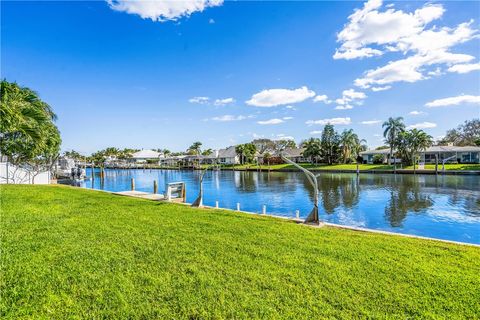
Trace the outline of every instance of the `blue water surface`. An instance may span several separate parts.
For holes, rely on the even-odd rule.
[[[480,244],[480,176],[366,174],[322,173],[319,178],[320,191],[319,206],[321,219],[328,222],[340,224],[463,242]],[[299,209],[301,217],[306,217],[312,207],[313,190],[302,172],[269,172],[208,171],[204,179],[204,204],[212,206],[218,201],[220,207],[234,209],[239,202],[241,210],[260,213],[264,204],[267,208],[267,213],[291,217],[295,217],[295,211]],[[153,181],[157,180],[159,187],[159,193],[163,193],[167,183],[182,181],[186,183],[188,202],[193,202],[198,193],[201,171],[141,169],[123,170],[105,169],[105,179],[101,181],[98,168],[95,172],[95,178],[81,183],[81,187],[115,191],[130,190],[130,179],[135,178],[136,191],[153,192]],[[91,170],[87,169],[87,175],[91,176]]]

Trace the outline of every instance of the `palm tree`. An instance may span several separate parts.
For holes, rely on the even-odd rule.
[[[246,144],[241,144],[236,146],[235,147],[235,151],[238,156],[239,156],[240,160],[240,164],[243,164],[244,162],[245,145]]]
[[[424,151],[432,145],[433,141],[432,137],[422,130],[413,129],[408,132],[408,140],[410,145],[409,147],[411,154],[412,159],[414,168],[414,173],[416,170],[416,159],[420,151]]]
[[[201,149],[202,143],[198,141],[196,142],[194,142],[187,150],[188,152],[193,154],[196,155],[200,155],[201,153]]]
[[[310,158],[312,165],[320,155],[321,153],[321,143],[319,139],[317,138],[310,138],[302,143],[302,146],[305,148],[302,154],[303,158]]]
[[[21,87],[17,84],[2,80],[0,86],[0,153],[9,157],[9,161],[15,164],[23,164],[35,162],[35,167],[40,163],[43,165],[49,165],[48,161],[58,154],[61,141],[59,133],[57,128],[54,124],[56,117],[50,106],[39,98],[38,94],[28,88]]]
[[[356,151],[357,147],[360,143],[360,141],[357,135],[353,132],[353,128],[348,130],[344,130],[340,136],[340,143],[342,154],[342,158],[344,164],[348,162],[352,159],[352,155],[356,157]]]
[[[384,132],[383,135],[386,141],[390,148],[388,163],[390,165],[393,154],[396,144],[398,134],[405,130],[405,125],[403,122],[403,117],[399,117],[395,118],[390,117],[388,120],[383,123],[382,128],[384,128]]]

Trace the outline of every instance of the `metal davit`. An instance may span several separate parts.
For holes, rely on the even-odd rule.
[[[285,162],[294,166],[304,172],[304,173],[312,186],[314,190],[314,198],[313,200],[314,206],[313,208],[305,220],[304,223],[309,223],[320,224],[318,208],[318,185],[317,176],[313,174],[313,173],[287,158],[282,154],[280,154],[280,156],[284,162]]]

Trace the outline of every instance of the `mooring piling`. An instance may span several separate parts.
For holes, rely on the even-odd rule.
[[[153,193],[156,194],[157,194],[158,190],[158,187],[157,180],[154,180],[153,183]]]
[[[297,210],[295,212],[296,219],[299,219],[300,217],[300,212],[301,211]]]
[[[215,208],[217,208],[218,210],[219,206],[219,201],[215,201]]]
[[[135,182],[134,178],[131,178],[131,191],[134,191],[135,189]]]
[[[262,208],[262,214],[266,215],[266,205],[263,205]]]
[[[237,203],[237,211],[240,211],[240,203]]]

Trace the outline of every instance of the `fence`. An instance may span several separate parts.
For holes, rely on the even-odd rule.
[[[0,184],[5,184],[9,183],[14,184],[49,184],[51,179],[50,172],[47,171],[38,173],[37,175],[33,174],[27,170],[13,165],[7,162],[0,162]]]

